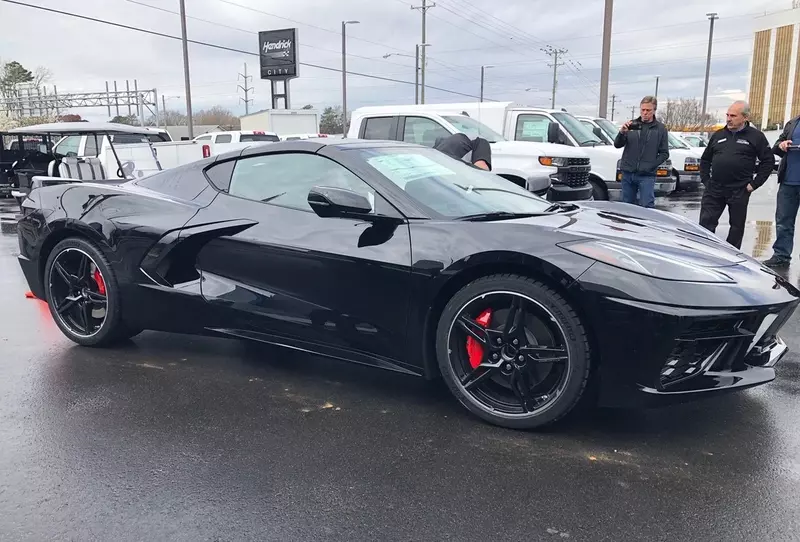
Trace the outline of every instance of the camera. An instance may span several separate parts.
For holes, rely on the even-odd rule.
[[[642,129],[642,125],[641,121],[635,120],[634,120],[630,122],[629,126],[629,130],[640,130]]]

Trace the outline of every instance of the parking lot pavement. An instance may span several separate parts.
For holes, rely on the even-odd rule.
[[[60,335],[43,303],[24,298],[25,284],[15,259],[16,237],[0,235],[0,540],[283,540],[573,540],[578,541],[795,540],[800,529],[800,315],[789,322],[783,335],[793,350],[779,366],[779,379],[759,389],[663,410],[598,412],[545,432],[523,433],[488,426],[467,415],[439,384],[265,347],[250,347],[234,341],[145,333],[128,344],[108,351],[75,347]],[[745,248],[753,255],[769,257],[774,181],[753,198]],[[697,218],[699,204],[696,195],[660,201],[659,206]]]

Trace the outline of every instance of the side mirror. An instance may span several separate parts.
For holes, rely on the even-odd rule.
[[[350,190],[341,188],[320,186],[316,186],[309,191],[307,201],[316,214],[323,218],[338,218],[342,217],[363,218],[371,213],[372,206],[367,198],[362,195]]]
[[[561,140],[560,126],[558,123],[550,122],[547,129],[547,139],[548,143],[560,144]]]
[[[602,141],[605,139],[603,135],[603,133],[600,127],[596,126],[594,126],[592,131],[595,136],[596,136]]]

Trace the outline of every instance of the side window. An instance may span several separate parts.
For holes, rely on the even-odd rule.
[[[585,120],[580,120],[581,123],[587,128],[592,132],[595,126],[592,122]]]
[[[403,137],[403,141],[433,147],[439,137],[445,138],[451,135],[446,129],[437,122],[423,117],[406,117]]]
[[[551,121],[548,117],[537,114],[525,114],[518,117],[515,130],[515,140],[520,141],[547,142],[547,136],[548,126]]]
[[[77,156],[79,151],[80,144],[82,136],[76,135],[68,136],[57,145],[54,150],[58,154],[62,156],[72,155],[73,156]]]
[[[209,141],[211,140],[211,136],[202,136],[195,139],[198,141]]]
[[[230,134],[223,134],[225,135],[220,135],[216,136],[215,143],[230,143],[232,140],[232,135]]]
[[[101,135],[97,135],[96,139],[93,135],[87,135],[85,149],[83,155],[87,157],[94,157],[98,156],[104,140],[105,136]]]
[[[393,140],[394,138],[391,130],[393,122],[393,117],[377,117],[365,119],[365,125],[363,139],[376,140]]]
[[[214,187],[221,191],[228,191],[230,186],[232,174],[234,168],[235,162],[233,159],[228,161],[213,165],[205,171],[207,177]]]
[[[376,213],[376,199],[380,199],[370,187],[355,175],[334,161],[318,155],[302,153],[282,153],[244,158],[237,161],[231,178],[229,194],[255,201],[269,203],[305,211],[313,212],[307,201],[309,191],[317,185],[350,189],[366,197],[372,205]]]

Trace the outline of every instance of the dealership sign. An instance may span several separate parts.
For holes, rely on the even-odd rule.
[[[260,65],[261,79],[282,80],[298,77],[298,68],[297,29],[283,29],[281,30],[263,31],[259,33]]]

